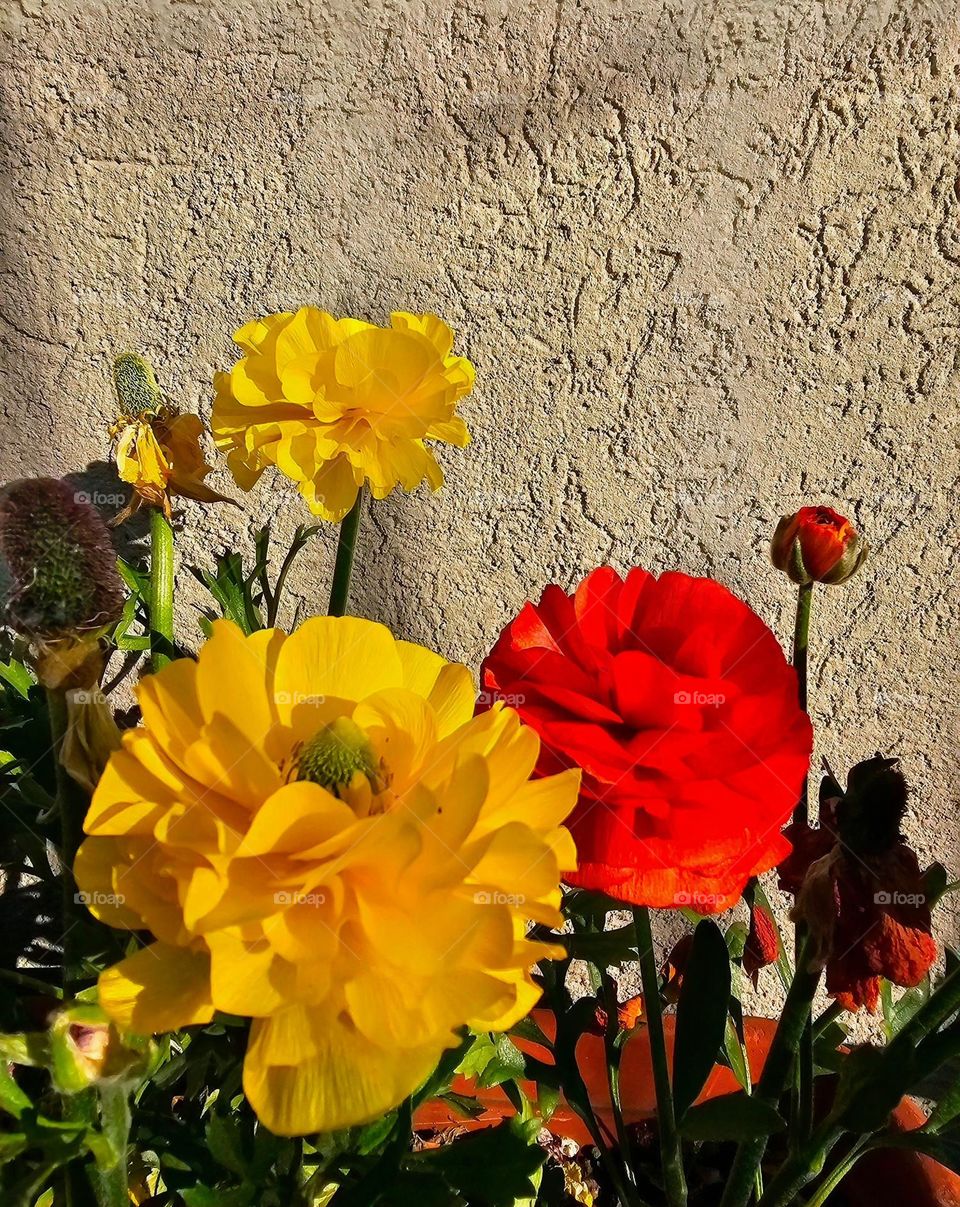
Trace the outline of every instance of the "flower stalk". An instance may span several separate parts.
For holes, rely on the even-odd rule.
[[[361,488],[352,507],[340,523],[338,542],[329,607],[329,615],[337,617],[345,615],[347,609],[352,571],[365,491]]]
[[[654,953],[649,911],[644,905],[633,910],[645,1011],[647,1021],[657,1105],[657,1114],[665,1192],[669,1207],[686,1207],[687,1193],[665,1044],[658,971]]]
[[[174,557],[173,527],[160,507],[152,507],[150,512],[151,566],[149,608],[150,625],[151,663],[154,672],[159,671],[171,661],[174,653],[173,634]]]
[[[785,1087],[793,1061],[809,1018],[811,1005],[820,979],[820,970],[810,972],[809,944],[805,943],[798,957],[796,970],[756,1091],[756,1097],[775,1107]],[[747,1207],[756,1184],[756,1177],[767,1143],[767,1136],[740,1142],[720,1207]]]
[[[791,1116],[794,1142],[801,1142],[810,1136],[813,1124],[814,1063],[812,1013],[808,1010],[807,1020],[801,1037],[797,1065],[797,1081]],[[800,584],[798,591],[793,647],[793,663],[797,676],[799,706],[808,712],[808,652],[813,590],[813,580]],[[801,794],[793,815],[793,825],[807,825],[809,820],[808,780],[805,776],[801,790]],[[805,938],[805,925],[798,921],[795,927],[795,951],[799,953]]]
[[[72,868],[77,849],[81,841],[83,820],[88,802],[84,792],[68,773],[60,759],[67,733],[67,705],[64,690],[48,688],[46,692],[47,705],[55,772],[57,804],[60,821],[61,841],[60,845],[62,905],[62,989],[64,998],[69,998],[74,977],[74,957],[71,936],[81,911],[76,900],[76,886]]]

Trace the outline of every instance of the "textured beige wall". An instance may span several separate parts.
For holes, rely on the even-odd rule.
[[[713,574],[743,595],[785,636],[791,623],[791,591],[766,565],[764,545],[778,514],[807,501],[830,501],[851,512],[874,545],[873,561],[849,587],[818,596],[813,668],[820,751],[840,767],[879,748],[899,753],[916,788],[909,828],[923,856],[959,861],[957,818],[958,331],[960,327],[960,27],[953,2],[553,2],[218,4],[4,0],[3,396],[3,475],[77,469],[106,455],[110,354],[129,346],[148,353],[175,399],[208,414],[212,371],[233,361],[229,332],[251,316],[308,302],[382,322],[392,308],[433,310],[450,321],[478,370],[478,388],[463,410],[475,435],[468,451],[442,450],[449,485],[440,496],[395,497],[377,508],[364,534],[356,607],[474,666],[504,620],[548,579],[568,583],[602,560]],[[304,516],[298,497],[275,478],[249,496],[245,512],[187,506],[183,560],[210,564],[210,551],[241,542],[269,515],[288,530]],[[324,599],[333,533],[304,557],[295,590],[308,607]],[[180,609],[184,633],[197,632],[190,603]]]

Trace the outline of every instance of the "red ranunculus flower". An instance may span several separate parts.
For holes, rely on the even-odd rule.
[[[571,881],[633,903],[667,907],[689,904],[701,912],[721,912],[738,898],[748,878],[774,866],[791,848],[780,832],[797,800],[808,766],[812,742],[810,721],[797,704],[797,680],[772,632],[747,605],[715,581],[669,572],[659,578],[636,568],[624,578],[605,566],[591,573],[570,596],[555,584],[547,587],[538,605],[528,603],[503,632],[483,665],[481,708],[502,697],[541,735],[541,773],[578,764],[584,771],[580,802],[569,823],[579,850],[579,869]]]

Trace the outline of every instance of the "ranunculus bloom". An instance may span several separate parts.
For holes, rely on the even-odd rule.
[[[94,914],[114,926],[151,931],[156,941],[100,975],[99,1002],[119,1026],[142,1035],[208,1022],[216,1009],[254,1019],[244,1066],[244,1092],[265,1126],[282,1135],[325,1131],[366,1122],[396,1105],[427,1078],[461,1026],[503,1031],[525,1015],[539,996],[528,969],[539,959],[563,951],[525,938],[528,920],[559,926],[560,874],[573,868],[576,851],[562,822],[577,800],[577,772],[530,780],[540,750],[537,735],[506,707],[475,718],[470,672],[419,646],[397,640],[381,625],[353,618],[316,618],[288,637],[273,629],[245,637],[232,622],[217,621],[197,661],[177,660],[137,687],[146,726],[126,733],[94,793],[74,871]]]
[[[438,317],[395,312],[387,329],[352,318],[337,318],[314,307],[304,307],[295,313],[281,313],[248,323],[233,337],[245,354],[229,373],[217,373],[212,426],[218,446],[228,451],[228,463],[240,487],[250,489],[266,466],[273,464],[295,482],[314,514],[337,521],[351,509],[365,480],[376,498],[385,498],[398,484],[410,491],[425,479],[435,491],[443,484],[443,472],[423,442],[426,438],[464,446],[470,441],[467,427],[455,413],[456,403],[474,387],[474,368],[466,358],[451,355],[453,332]]]
[[[635,568],[624,579],[607,567],[596,570],[569,596],[558,586],[548,586],[537,606],[529,602],[503,632],[483,666],[481,707],[500,697],[513,705],[542,738],[541,773],[579,765],[584,772],[580,803],[570,823],[578,846],[579,869],[572,882],[635,903],[666,907],[689,904],[701,912],[719,912],[737,900],[748,878],[774,866],[790,849],[779,831],[796,803],[808,766],[812,740],[810,721],[797,704],[797,680],[772,633],[748,606],[715,581],[668,572],[659,578]]]
[[[849,519],[827,506],[802,507],[795,515],[781,517],[771,543],[771,559],[776,567],[785,572],[796,584],[803,585],[814,581],[832,585],[843,583],[859,569],[869,550]]]

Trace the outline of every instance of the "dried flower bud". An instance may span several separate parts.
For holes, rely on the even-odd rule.
[[[816,582],[833,585],[845,582],[861,567],[868,551],[867,546],[849,520],[829,507],[803,507],[796,514],[780,518],[771,543],[771,559],[775,567],[785,572],[792,581],[800,585]]]
[[[50,477],[13,481],[0,492],[0,552],[8,579],[3,621],[30,638],[50,639],[70,637],[100,629],[119,619],[125,594],[116,566],[116,555],[106,526],[95,508],[81,499],[68,483]]]
[[[848,774],[846,791],[836,805],[837,827],[840,839],[851,851],[861,856],[880,854],[888,850],[902,839],[901,826],[907,807],[908,788],[904,777],[897,767],[898,759],[886,759],[879,754],[854,766]]]
[[[67,726],[60,753],[60,761],[72,778],[89,792],[93,792],[113,751],[120,748],[120,732],[106,698],[96,685],[88,689],[75,689],[66,691]]]

